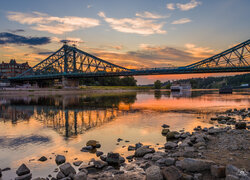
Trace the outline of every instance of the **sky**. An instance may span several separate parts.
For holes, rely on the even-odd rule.
[[[79,49],[99,57],[110,62],[129,68],[147,68],[177,66],[183,66],[209,57],[249,39],[250,31],[249,10],[250,4],[250,0],[131,0],[31,0],[0,0],[0,61],[9,62],[10,59],[15,59],[19,62],[28,62],[32,67],[44,59],[62,46],[62,40],[67,40],[71,43],[76,44]],[[196,75],[177,75],[145,76],[137,77],[139,84],[144,84],[151,83],[158,79],[162,81],[166,81],[170,79],[180,79],[192,77],[201,77],[208,76],[208,74]]]

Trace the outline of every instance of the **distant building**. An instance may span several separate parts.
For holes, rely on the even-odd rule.
[[[187,91],[192,89],[191,86],[192,85],[188,82],[184,83],[179,83],[173,82],[170,88],[172,92],[173,91],[178,91],[187,90]]]
[[[22,73],[30,68],[29,64],[27,63],[29,62],[23,63],[16,63],[16,60],[15,59],[11,59],[9,63],[2,62],[0,65],[0,78],[5,78],[14,77]]]

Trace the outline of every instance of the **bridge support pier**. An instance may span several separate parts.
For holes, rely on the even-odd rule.
[[[79,87],[79,80],[77,79],[72,79],[63,77],[62,80],[62,84],[63,88],[74,88]]]

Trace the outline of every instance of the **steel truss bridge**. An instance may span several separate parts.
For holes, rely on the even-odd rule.
[[[64,44],[59,50],[55,52],[47,58],[28,70],[16,77],[9,79],[14,82],[33,81],[56,79],[63,79],[61,78],[73,79],[91,77],[120,76],[128,76],[149,75],[172,74],[181,74],[204,73],[214,73],[237,72],[250,72],[250,39],[222,52],[211,57],[189,65],[185,66],[177,67],[155,68],[131,69],[126,68],[109,62],[87,53],[75,47]]]

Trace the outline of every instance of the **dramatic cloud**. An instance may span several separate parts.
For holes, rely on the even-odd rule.
[[[172,24],[183,24],[191,22],[192,21],[188,18],[181,18],[183,19],[176,20],[171,23]]]
[[[111,27],[111,28],[120,32],[128,33],[132,33],[144,35],[159,34],[164,34],[167,32],[164,30],[162,30],[162,28],[164,24],[162,23],[157,23],[153,20],[147,20],[139,18],[126,18],[120,19],[110,18],[106,17],[105,13],[103,12],[99,12],[98,14],[99,16],[104,18],[104,19]]]
[[[206,58],[211,56],[215,53],[214,50],[211,49],[207,47],[197,47],[196,45],[188,43],[188,44],[185,45],[187,49],[186,52],[189,52],[191,54],[195,57],[199,57]]]
[[[183,11],[187,11],[196,7],[201,4],[201,2],[194,0],[192,0],[188,3],[184,4],[178,3],[176,4],[177,8],[178,8]]]
[[[144,13],[136,13],[136,16],[144,18],[155,19],[168,18],[169,16],[170,15],[166,16],[163,16],[158,14],[154,14],[150,12],[146,11],[142,12]]]
[[[18,23],[32,25],[31,28],[35,30],[42,31],[46,31],[50,33],[57,34],[62,34],[66,32],[70,32],[75,30],[87,28],[94,27],[99,25],[99,21],[97,19],[81,17],[69,16],[62,17],[50,16],[48,14],[37,12],[28,13],[16,12],[8,12],[7,18],[10,20],[20,22]]]
[[[0,44],[18,44],[35,45],[42,45],[50,43],[50,38],[48,37],[27,37],[18,35],[11,33],[4,32],[0,33]]]
[[[89,49],[90,52],[101,58],[119,65],[124,66],[130,68],[161,67],[177,66],[182,65],[186,65],[202,59],[198,57],[194,57],[190,52],[186,52],[185,50],[180,50],[172,47],[164,46],[158,46],[146,44],[141,44],[138,50],[136,51],[130,51],[122,53],[114,52],[107,52],[106,50],[96,49]]]
[[[170,10],[175,10],[175,4],[174,3],[170,3],[166,5],[166,8]]]

